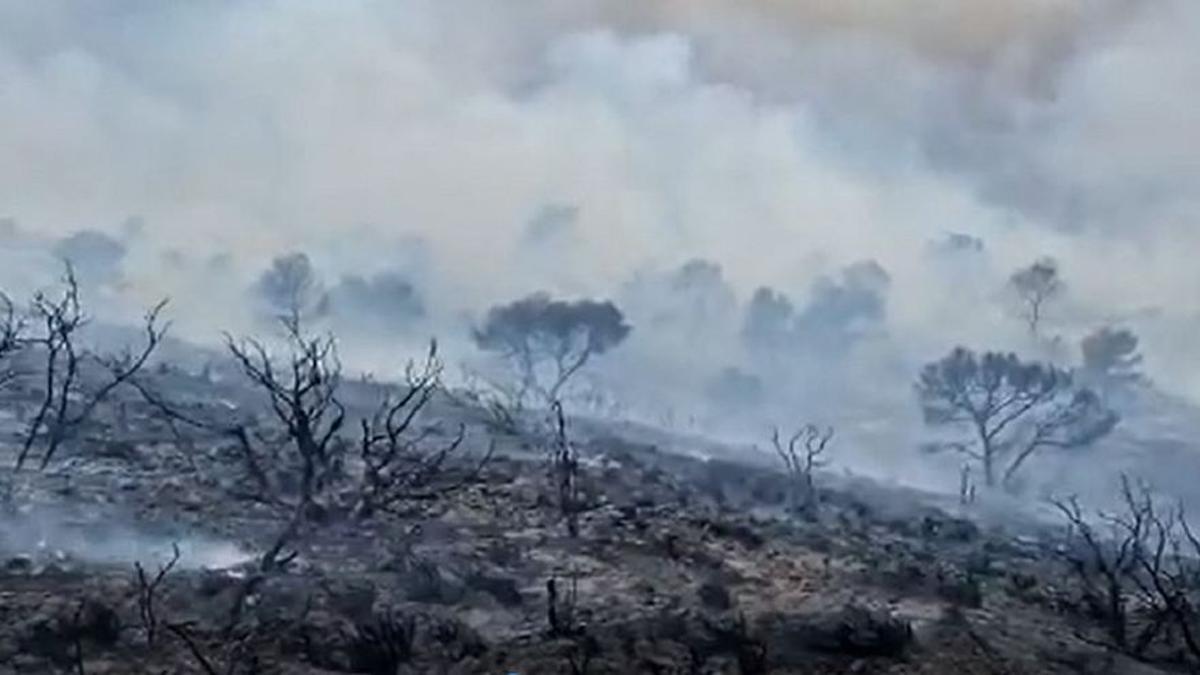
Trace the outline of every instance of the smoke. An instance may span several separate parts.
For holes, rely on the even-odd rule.
[[[131,561],[139,561],[150,567],[170,560],[174,547],[180,551],[179,566],[183,569],[221,569],[235,566],[253,558],[253,554],[230,542],[194,533],[151,532],[125,524],[132,521],[127,514],[95,513],[85,517],[44,506],[30,512],[8,515],[0,539],[0,555],[28,555],[37,565],[58,561],[83,561],[102,564],[126,565]]]
[[[695,382],[741,364],[740,315],[757,287],[774,288],[803,312],[813,295],[846,286],[838,277],[854,261],[873,260],[887,273],[886,332],[911,362],[938,355],[957,342],[999,347],[1018,343],[1022,332],[995,297],[1011,271],[1043,255],[1056,258],[1071,292],[1051,318],[1069,341],[1108,321],[1132,326],[1142,338],[1148,374],[1175,390],[1200,393],[1200,374],[1172,365],[1196,358],[1198,268],[1189,260],[1200,239],[1191,221],[1200,210],[1198,6],[1185,0],[889,2],[672,0],[632,3],[603,0],[324,2],[89,3],[0,1],[0,213],[16,224],[1,229],[0,287],[17,288],[53,278],[56,243],[89,231],[114,241],[103,268],[129,317],[164,293],[173,297],[178,329],[202,341],[255,325],[248,291],[277,257],[302,250],[330,288],[409,288],[423,328],[454,343],[488,306],[544,289],[565,295],[616,297],[635,279],[667,279],[691,260],[709,260],[719,273],[716,312],[712,334],[690,336],[712,368]],[[684,371],[691,367],[658,348],[682,342],[638,329],[629,361]]]
[[[72,261],[81,283],[89,284],[106,285],[119,281],[121,276],[120,265],[126,253],[126,245],[104,233],[91,230],[83,230],[63,239],[55,244],[52,252],[59,258]]]

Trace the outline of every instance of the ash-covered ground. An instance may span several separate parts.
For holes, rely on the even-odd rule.
[[[129,387],[121,389],[44,470],[11,471],[36,391],[17,390],[6,401],[2,461],[8,496],[0,536],[0,673],[1077,673],[1159,672],[1102,646],[1104,634],[1058,554],[1061,527],[961,513],[952,500],[841,475],[817,474],[818,505],[801,516],[787,511],[790,484],[772,457],[626,424],[568,417],[561,431],[531,412],[506,425],[462,393],[438,390],[411,427],[425,447],[447,447],[463,428],[464,442],[439,470],[464,477],[451,488],[419,494],[366,517],[339,509],[335,491],[289,540],[279,565],[264,570],[261,557],[289,517],[255,493],[244,456],[230,436],[185,426]],[[140,382],[190,414],[234,418],[254,408],[252,393],[232,378],[159,366]],[[564,509],[556,454],[565,439],[575,462],[570,510]],[[367,381],[342,383],[349,418],[379,385]],[[345,474],[360,472],[349,452]]]

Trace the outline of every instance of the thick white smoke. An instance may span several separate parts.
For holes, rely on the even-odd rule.
[[[660,273],[695,257],[717,261],[743,302],[763,283],[804,298],[813,279],[858,260],[875,259],[890,273],[889,332],[923,358],[960,341],[1007,344],[1015,334],[994,297],[1011,269],[1046,253],[1060,259],[1071,293],[1058,318],[1067,337],[1104,320],[1128,321],[1145,336],[1148,369],[1178,390],[1200,391],[1197,369],[1175,367],[1200,357],[1188,338],[1197,325],[1196,215],[1200,208],[1200,101],[1200,8],[1186,0],[893,2],[670,0],[634,3],[595,0],[347,2],[0,2],[0,215],[15,219],[18,230],[0,229],[6,255],[0,285],[30,284],[29,263],[10,262],[80,229],[103,230],[128,246],[116,292],[132,307],[169,293],[182,329],[204,338],[247,323],[243,291],[276,254],[303,249],[330,278],[408,268],[415,242],[427,257],[418,280],[438,331],[461,330],[463,314],[534,289],[614,296],[635,272]],[[984,240],[986,255],[953,269],[931,262],[928,243],[951,231]],[[531,236],[531,224],[555,208],[569,216],[550,240]],[[141,231],[123,226],[131,214],[143,218]]]

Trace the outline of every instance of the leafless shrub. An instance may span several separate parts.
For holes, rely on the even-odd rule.
[[[266,395],[271,410],[287,436],[287,446],[293,451],[285,457],[296,465],[299,476],[296,494],[287,494],[265,470],[249,435],[243,427],[235,431],[250,473],[260,489],[262,500],[283,506],[291,514],[272,544],[262,555],[259,565],[264,572],[279,568],[281,552],[298,534],[309,518],[322,510],[321,498],[343,470],[344,445],[337,436],[346,418],[345,408],[337,396],[341,381],[341,365],[337,356],[335,339],[331,336],[311,337],[303,333],[297,315],[284,321],[290,353],[279,365],[262,343],[252,339],[237,340],[227,336],[227,347],[244,374],[257,389]]]
[[[475,406],[482,410],[487,416],[486,422],[491,431],[516,436],[523,434],[522,418],[525,411],[524,398],[518,388],[495,382],[476,371],[464,365],[462,369],[463,385],[459,392],[449,392],[451,399],[462,407]]]
[[[251,500],[283,510],[290,515],[271,546],[260,558],[260,569],[267,571],[277,569],[293,558],[295,554],[280,558],[283,549],[299,532],[307,517],[319,509],[317,498],[339,470],[342,446],[333,444],[335,433],[344,421],[344,410],[334,396],[340,381],[340,366],[337,362],[332,338],[310,339],[299,334],[299,322],[286,322],[292,351],[286,367],[277,368],[266,347],[256,340],[236,341],[228,335],[226,341],[235,361],[254,385],[267,394],[268,407],[283,426],[282,443],[277,434],[261,433],[252,420],[226,419],[237,410],[212,411],[205,408],[184,412],[184,407],[170,400],[141,378],[131,378],[130,383],[159,416],[167,421],[179,444],[187,449],[193,446],[193,440],[181,432],[180,425],[230,438],[235,442],[247,476],[254,484],[254,492],[233,491],[233,496]],[[283,489],[283,477],[299,474],[298,488],[290,491]],[[187,456],[194,469],[199,470],[192,457]],[[295,453],[286,453],[287,447],[292,447]]]
[[[10,363],[13,356],[21,350],[24,344],[24,334],[26,327],[25,318],[18,314],[15,306],[7,295],[0,293],[0,387],[4,386],[17,377],[18,371]]]
[[[1122,520],[1114,516],[1104,516],[1111,539],[1096,531],[1075,497],[1055,502],[1056,507],[1069,524],[1068,543],[1064,557],[1082,585],[1083,599],[1093,615],[1101,621],[1112,644],[1120,650],[1130,651],[1128,606],[1133,592],[1131,575],[1137,570],[1136,558],[1146,536],[1144,513],[1139,510],[1132,511],[1130,519]]]
[[[812,424],[807,424],[799,429],[784,441],[778,428],[773,429],[772,444],[777,454],[785,466],[789,479],[789,511],[794,514],[802,514],[808,517],[815,517],[819,506],[819,499],[815,484],[814,471],[827,465],[828,460],[824,457],[834,433],[833,427],[828,427],[823,430]]]
[[[260,568],[264,573],[281,568],[297,555],[283,553],[307,526],[335,514],[351,514],[363,519],[407,502],[441,498],[476,481],[492,454],[491,445],[479,460],[462,467],[450,466],[464,443],[465,427],[444,444],[430,446],[431,431],[417,429],[419,418],[441,386],[442,364],[433,341],[423,361],[408,365],[404,384],[383,387],[385,393],[373,411],[359,421],[361,433],[356,447],[343,436],[347,412],[339,397],[343,373],[333,335],[312,336],[305,333],[295,314],[284,322],[287,338],[282,355],[273,355],[259,340],[226,338],[231,357],[255,389],[266,397],[266,407],[273,422],[262,429],[248,421],[215,421],[205,412],[184,412],[140,379],[132,381],[145,400],[173,425],[181,424],[232,439],[252,488],[238,496],[265,504],[285,514],[284,524],[260,559]],[[356,458],[361,464],[361,472],[354,471]]]
[[[157,591],[162,583],[180,559],[180,551],[177,545],[172,544],[173,554],[170,560],[159,568],[158,572],[152,577],[148,576],[140,562],[135,562],[135,578],[137,585],[137,601],[140,619],[146,635],[147,645],[153,648],[157,634],[159,619],[156,610]]]
[[[47,647],[52,649],[51,658],[65,662],[69,659],[71,670],[77,675],[85,675],[84,645],[85,641],[97,644],[103,647],[111,647],[118,642],[122,629],[120,619],[116,611],[103,602],[93,598],[84,598],[79,600],[69,618],[64,615],[53,629],[43,636],[47,639]]]
[[[228,625],[220,632],[221,646],[215,650],[201,645],[192,634],[193,624],[188,622],[173,622],[165,620],[159,613],[157,604],[159,588],[178,563],[181,550],[174,544],[172,557],[160,567],[153,577],[148,575],[140,562],[135,563],[135,582],[137,586],[137,601],[139,615],[149,649],[154,647],[161,627],[183,643],[198,667],[207,675],[234,675],[240,673],[252,675],[260,672],[259,661],[251,646],[256,636],[256,630],[241,630],[242,611],[246,598],[262,579],[260,575],[249,576],[241,585],[231,607]],[[307,605],[300,620],[308,613]],[[213,656],[214,650],[219,656]]]
[[[247,632],[237,637],[230,637],[219,647],[220,658],[214,658],[192,635],[192,625],[185,623],[167,623],[165,628],[183,642],[198,667],[207,675],[236,675],[240,673],[252,674],[260,672],[257,655],[250,649],[255,636],[254,632]]]
[[[1182,659],[1193,667],[1200,666],[1200,541],[1195,537],[1181,506],[1165,508],[1158,504],[1147,486],[1122,477],[1122,509],[1117,513],[1098,513],[1099,530],[1093,525],[1074,498],[1055,502],[1068,524],[1068,540],[1064,556],[1082,588],[1084,601],[1105,630],[1106,645],[1142,660]]]
[[[362,518],[381,510],[386,510],[403,501],[443,496],[474,481],[491,456],[493,445],[472,469],[457,474],[447,469],[446,462],[460,449],[465,437],[465,426],[460,424],[456,435],[449,441],[433,450],[425,447],[431,431],[414,432],[414,424],[439,388],[443,364],[437,355],[437,342],[432,342],[422,364],[410,363],[406,370],[406,386],[389,391],[371,416],[362,420],[359,452],[363,470],[359,501],[354,510]]]
[[[54,297],[40,291],[34,296],[30,313],[35,330],[22,341],[26,347],[40,353],[43,365],[42,399],[26,430],[16,464],[18,470],[24,467],[36,446],[42,445],[40,467],[44,469],[64,442],[68,441],[116,389],[130,380],[141,370],[160,343],[169,325],[160,323],[160,315],[167,302],[161,302],[147,313],[144,324],[145,342],[139,352],[125,351],[116,355],[104,355],[88,350],[77,343],[78,333],[90,320],[82,308],[78,283],[69,264],[65,273],[61,295]],[[103,383],[91,387],[83,381],[82,366],[89,361],[104,370]]]

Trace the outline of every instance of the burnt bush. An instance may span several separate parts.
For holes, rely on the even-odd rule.
[[[417,626],[415,619],[391,612],[385,612],[377,615],[371,622],[355,625],[348,648],[350,665],[352,672],[373,675],[395,675],[401,666],[411,661],[413,657]]]

